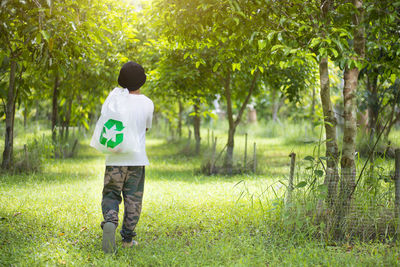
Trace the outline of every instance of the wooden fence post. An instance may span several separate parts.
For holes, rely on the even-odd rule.
[[[292,194],[293,188],[294,190],[293,181],[294,177],[295,163],[296,154],[292,152],[289,156],[290,158],[291,156],[290,172],[288,188],[288,192],[286,202],[286,204],[290,204],[291,202]]]
[[[245,137],[245,144],[244,159],[244,165],[243,165],[245,170],[246,170],[247,164],[247,139],[248,135],[246,132]]]
[[[211,159],[210,166],[210,175],[213,174],[215,165],[216,157],[216,151],[217,137],[215,137],[215,141],[213,143]]]
[[[256,142],[254,142],[254,146],[253,157],[253,172],[255,173],[257,169],[257,162],[256,147]]]
[[[400,234],[400,149],[396,149],[395,152],[395,173],[394,177],[395,181],[395,215],[397,222],[397,235],[399,238]]]

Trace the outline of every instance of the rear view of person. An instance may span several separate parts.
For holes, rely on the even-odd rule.
[[[136,236],[135,229],[141,213],[145,174],[145,166],[149,164],[145,148],[145,139],[146,131],[151,127],[154,108],[153,102],[147,97],[140,93],[140,89],[147,79],[144,70],[141,65],[133,62],[128,62],[121,68],[118,80],[119,85],[125,89],[116,88],[124,92],[128,89],[129,93],[124,94],[124,103],[127,103],[129,114],[125,127],[129,127],[136,130],[134,134],[137,138],[139,148],[132,152],[128,153],[115,153],[107,154],[101,205],[104,220],[101,224],[103,231],[102,249],[106,253],[110,253],[114,252],[116,248],[115,239],[115,232],[118,225],[118,219],[119,205],[122,201],[121,192],[124,200],[124,211],[123,224],[120,233],[122,237],[122,247],[131,247],[138,244],[133,238]],[[116,140],[111,128],[105,136],[111,140]]]

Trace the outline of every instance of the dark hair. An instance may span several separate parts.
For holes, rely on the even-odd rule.
[[[140,64],[130,61],[123,65],[120,71],[118,79],[118,84],[124,88],[126,88],[130,91],[134,91],[139,89],[146,81],[146,76],[145,72],[143,68]]]

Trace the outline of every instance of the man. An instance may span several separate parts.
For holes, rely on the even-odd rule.
[[[140,89],[147,79],[142,65],[132,62],[125,63],[119,72],[118,82],[121,87],[129,90],[128,98],[129,108],[129,117],[128,124],[135,125],[136,132],[135,134],[139,139],[139,149],[137,151],[129,153],[120,153],[108,154],[106,158],[106,164],[102,202],[102,211],[104,220],[101,224],[103,231],[103,236],[102,245],[104,253],[110,253],[114,252],[116,247],[115,240],[115,231],[118,225],[118,217],[119,205],[122,201],[121,192],[124,200],[124,215],[122,228],[120,232],[122,239],[122,247],[132,247],[139,243],[132,239],[137,235],[134,231],[139,219],[141,211],[145,176],[145,166],[149,164],[145,149],[145,135],[147,130],[151,127],[154,108],[153,102],[147,97],[140,93]]]

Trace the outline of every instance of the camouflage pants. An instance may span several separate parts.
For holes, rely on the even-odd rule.
[[[120,232],[124,242],[130,242],[136,234],[134,230],[139,220],[141,211],[144,186],[145,170],[145,166],[106,166],[104,181],[102,204],[102,211],[104,220],[101,224],[102,228],[106,222],[111,222],[118,226],[118,217],[119,205],[122,201],[121,194],[122,193],[124,200],[124,214],[122,230]]]

